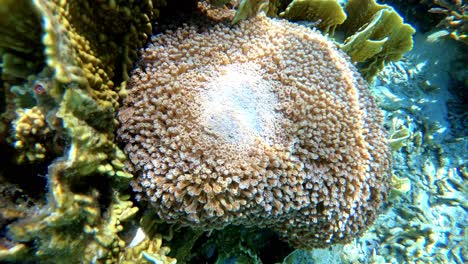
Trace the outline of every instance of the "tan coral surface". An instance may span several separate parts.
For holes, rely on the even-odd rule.
[[[220,228],[230,224],[270,227],[299,248],[324,247],[331,243],[348,241],[372,223],[388,191],[390,160],[386,137],[381,125],[381,115],[367,90],[367,84],[342,52],[338,51],[333,43],[315,31],[284,21],[259,16],[236,26],[217,25],[200,34],[196,28],[188,26],[153,37],[152,44],[142,51],[142,56],[129,81],[128,96],[118,114],[121,125],[118,134],[130,159],[132,169],[138,176],[132,184],[139,198],[150,202],[157,210],[160,217],[168,221],[205,229]]]

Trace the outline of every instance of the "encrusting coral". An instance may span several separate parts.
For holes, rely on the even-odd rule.
[[[159,216],[169,222],[205,229],[221,228],[230,224],[267,227],[276,231],[285,239],[300,248],[325,247],[332,243],[345,242],[358,235],[374,220],[389,190],[390,155],[384,130],[380,124],[382,117],[367,89],[367,84],[342,52],[338,51],[335,45],[317,32],[282,20],[272,20],[262,15],[232,27],[219,24],[199,34],[195,27],[188,26],[153,37],[150,45],[142,51],[141,58],[129,81],[128,95],[117,115],[121,124],[117,135],[125,145],[124,152],[130,157],[129,168],[139,176],[132,182],[139,199],[146,200],[154,206]]]

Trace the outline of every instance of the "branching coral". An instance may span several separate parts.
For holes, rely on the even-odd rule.
[[[273,20],[260,16],[231,28],[225,25],[217,25],[205,32],[197,33],[197,27],[186,27],[153,37],[150,45],[142,51],[142,57],[129,82],[128,90],[129,94],[118,114],[121,124],[118,135],[125,145],[124,151],[130,158],[132,171],[140,175],[133,183],[134,190],[139,193],[138,198],[149,201],[157,210],[160,217],[168,221],[205,229],[220,228],[230,224],[270,227],[299,248],[325,247],[331,243],[344,242],[359,234],[372,222],[388,192],[390,157],[385,134],[380,124],[381,116],[367,89],[367,85],[344,55],[327,39],[315,31],[281,20]]]
[[[20,151],[21,155],[18,159],[20,163],[26,161],[31,161],[31,162],[44,159],[46,154],[46,149],[43,144],[51,133],[51,129],[47,127],[44,115],[38,107],[32,107],[34,108],[24,110],[20,109],[18,113],[18,119],[14,123],[15,137],[16,139],[14,147]]]
[[[452,38],[456,40],[462,41],[463,43],[468,44],[468,7],[463,0],[434,0],[434,3],[440,7],[435,7],[430,9],[429,12],[439,14],[443,14],[447,16],[439,23],[438,27],[443,27],[448,30],[448,35]]]

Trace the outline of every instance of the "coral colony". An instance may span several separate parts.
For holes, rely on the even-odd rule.
[[[220,228],[230,224],[271,227],[291,243],[301,248],[324,247],[332,243],[348,241],[364,230],[374,219],[388,191],[390,156],[385,133],[381,126],[381,115],[367,89],[367,84],[342,52],[338,51],[335,45],[317,32],[285,21],[260,16],[230,28],[224,25],[218,25],[201,34],[193,27],[186,27],[153,37],[152,42],[143,52],[140,60],[129,81],[128,96],[118,114],[121,125],[118,133],[133,166],[133,171],[137,176],[132,184],[140,199],[148,200],[157,210],[159,216],[167,221],[205,229]]]
[[[410,1],[340,0],[132,0],[0,0],[0,245],[0,263],[281,263],[466,263],[466,247],[466,201],[467,155],[459,150],[466,148],[466,101],[460,100],[465,94],[467,61],[456,53],[467,43],[466,4],[459,0]],[[402,17],[434,31],[438,20],[440,29],[427,37],[405,22]]]

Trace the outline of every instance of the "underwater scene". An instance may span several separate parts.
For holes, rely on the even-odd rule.
[[[244,264],[468,263],[468,5],[460,0],[0,0],[0,263],[65,263]]]

